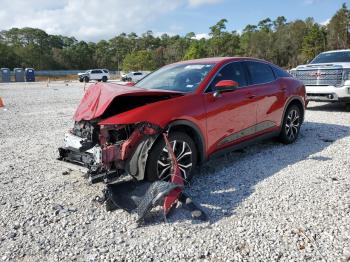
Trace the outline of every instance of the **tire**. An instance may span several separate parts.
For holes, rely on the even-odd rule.
[[[89,77],[84,77],[84,82],[88,83],[90,81]]]
[[[83,82],[84,80],[83,79],[79,79],[79,82]]]
[[[180,132],[174,132],[169,134],[169,141],[172,146],[175,140],[175,148],[174,153],[178,157],[178,162],[180,166],[182,176],[185,178],[186,182],[188,182],[192,179],[193,175],[193,171],[197,164],[197,150],[195,145],[193,141],[186,133]],[[150,151],[146,167],[146,180],[152,182],[158,180],[169,180],[170,166],[172,165],[166,165],[170,162],[167,151],[164,151],[165,147],[164,139],[160,138],[154,145]],[[163,164],[159,164],[160,160]]]
[[[285,144],[290,144],[294,142],[295,142],[298,137],[300,130],[300,129],[302,122],[302,118],[301,111],[299,107],[295,105],[291,105],[286,110],[281,129],[280,137],[280,141]]]
[[[107,82],[108,78],[107,80],[107,76],[103,76],[102,79],[103,82]]]
[[[346,103],[346,110],[350,112],[350,103]]]

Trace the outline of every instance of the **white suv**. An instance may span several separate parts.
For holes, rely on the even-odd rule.
[[[324,52],[315,57],[308,65],[301,65],[290,71],[291,74],[305,84],[307,96],[307,100],[312,101],[341,102],[345,102],[350,106],[350,49],[348,50],[339,50]]]
[[[109,71],[106,69],[90,69],[92,70],[88,70],[84,73],[78,73],[79,81],[82,82],[89,82],[90,80],[94,80],[106,82],[110,78]]]

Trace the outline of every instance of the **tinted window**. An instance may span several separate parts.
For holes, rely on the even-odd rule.
[[[134,75],[142,75],[142,73],[141,72],[138,72],[134,73]]]
[[[98,74],[103,72],[100,70],[92,70],[93,71],[90,73],[94,74]]]
[[[208,92],[215,90],[215,86],[219,81],[224,80],[231,80],[236,81],[239,85],[239,87],[243,87],[247,85],[247,84],[244,71],[241,63],[237,62],[235,62],[224,66],[215,77],[214,79],[211,83],[207,91]]]
[[[258,62],[246,62],[247,68],[249,72],[252,85],[257,84],[261,84],[271,82],[275,80],[275,78],[271,68],[268,64],[266,64]]]
[[[103,71],[104,73],[108,73],[108,70],[104,69]]]
[[[285,71],[280,68],[276,67],[272,67],[275,75],[277,78],[286,77],[291,77],[291,75]]]

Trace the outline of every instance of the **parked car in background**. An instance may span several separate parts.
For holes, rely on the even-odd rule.
[[[169,179],[171,163],[162,135],[163,131],[167,133],[175,154],[184,179],[190,180],[195,166],[220,152],[236,149],[252,142],[277,136],[285,144],[293,143],[297,138],[304,119],[305,103],[305,86],[279,67],[263,60],[248,58],[207,58],[176,63],[164,67],[147,76],[133,86],[97,83],[87,90],[74,115],[75,123],[72,130],[65,135],[64,146],[59,149],[60,159],[86,166],[91,179],[113,175],[118,176],[126,173],[138,180],[146,179],[150,181]]]
[[[291,74],[296,78],[303,82],[306,86],[307,100],[314,101],[339,102],[345,102],[350,106],[350,50],[337,50],[335,51],[330,51],[321,53],[308,64],[306,65],[301,65],[291,70]]]
[[[147,73],[141,72],[130,72],[126,74],[123,74],[121,77],[122,82],[123,81],[136,82],[140,80],[147,75]]]
[[[110,77],[109,72],[107,69],[92,69],[87,71],[83,73],[78,73],[79,81],[82,82],[88,82],[91,80],[95,80],[99,81],[106,82],[108,81]]]

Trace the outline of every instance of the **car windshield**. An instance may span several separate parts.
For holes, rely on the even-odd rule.
[[[338,52],[326,53],[322,53],[315,58],[311,63],[312,64],[320,63],[324,63],[343,62],[350,62],[350,51],[346,51],[342,52]]]
[[[213,68],[214,64],[176,64],[174,65],[166,66],[156,71],[144,78],[135,85],[138,87],[148,89],[159,89],[176,91],[185,92],[193,92],[199,85],[203,80],[210,70]]]

